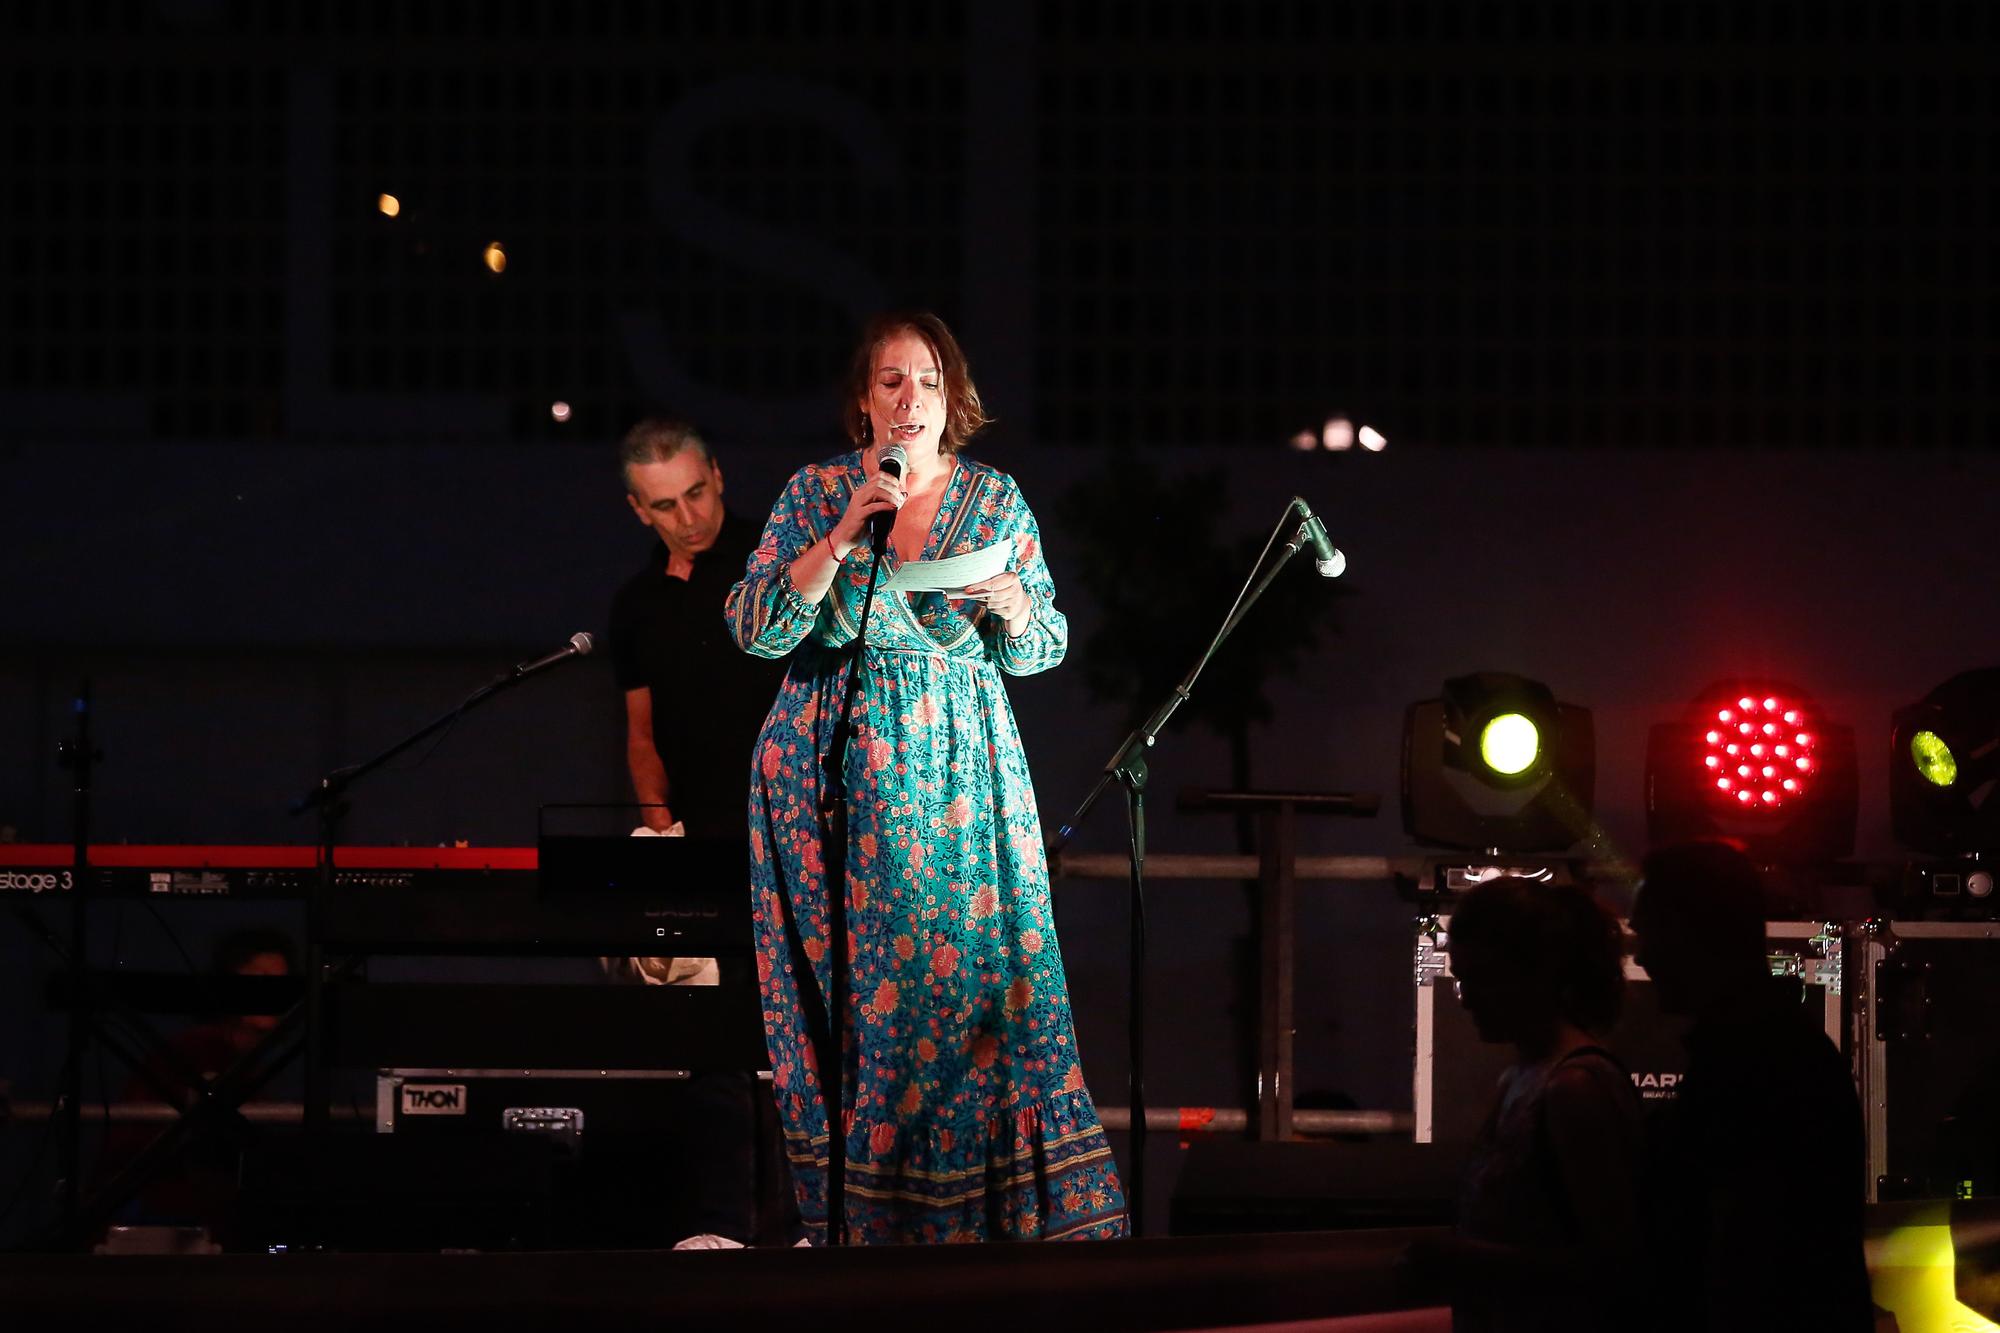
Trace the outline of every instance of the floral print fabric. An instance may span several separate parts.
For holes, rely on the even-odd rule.
[[[850,975],[847,1037],[845,1209],[849,1241],[867,1243],[1111,1237],[1126,1233],[1125,1204],[1104,1132],[1083,1082],[1056,936],[1037,806],[1001,673],[1030,674],[1060,663],[1068,643],[1032,515],[1011,478],[987,466],[958,459],[922,555],[927,560],[1010,542],[1009,566],[1033,598],[1032,626],[1015,639],[977,603],[936,594],[878,593],[860,658],[862,677],[846,759]],[[802,985],[830,995],[832,961],[819,813],[823,768],[872,562],[865,549],[852,554],[819,605],[808,603],[790,582],[789,565],[833,528],[865,475],[857,452],[797,472],[778,501],[725,611],[738,643],[756,656],[792,658],[753,755],[749,817],[754,918],[767,1043],[803,1218],[821,1240],[827,1223],[828,1120],[802,1004]],[[883,580],[899,565],[893,550],[884,557]]]

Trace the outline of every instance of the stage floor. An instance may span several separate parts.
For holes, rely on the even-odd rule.
[[[1399,1259],[1417,1231],[1403,1230],[1035,1245],[793,1250],[158,1256],[0,1255],[0,1308],[13,1328],[140,1326],[148,1330],[250,1328],[277,1333],[424,1328],[571,1330],[584,1327],[883,1328],[1217,1330],[1272,1325],[1371,1333],[1405,1333],[1449,1327],[1449,1319],[1399,1282]]]

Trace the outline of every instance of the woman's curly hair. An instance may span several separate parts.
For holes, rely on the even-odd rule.
[[[1542,980],[1553,990],[1560,1015],[1586,1031],[1605,1032],[1617,1018],[1624,991],[1624,937],[1619,922],[1582,887],[1538,883],[1520,878],[1497,878],[1480,885],[1456,906],[1448,925],[1453,942],[1477,942],[1495,959],[1529,977]]]

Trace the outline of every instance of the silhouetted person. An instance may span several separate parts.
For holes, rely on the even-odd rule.
[[[1764,897],[1758,873],[1742,853],[1716,842],[1664,848],[1648,857],[1632,921],[1639,938],[1637,957],[1654,982],[1663,1011],[1691,1016],[1688,1066],[1675,1101],[1662,1108],[1651,1127],[1645,1215],[1656,1281],[1649,1304],[1661,1329],[1702,1330],[1796,1328],[1825,1333],[1874,1327],[1863,1251],[1864,1129],[1847,1062],[1798,999],[1772,978],[1766,954]]]
[[[1583,890],[1501,878],[1479,886],[1457,907],[1449,926],[1450,959],[1461,997],[1483,1040],[1514,1045],[1518,1061],[1507,1070],[1464,1173],[1455,1235],[1412,1256],[1423,1275],[1442,1279],[1451,1292],[1456,1330],[1596,1330],[1620,1325],[1640,1242],[1637,1190],[1642,1150],[1641,1106],[1626,1069],[1598,1042],[1616,1017],[1623,990],[1622,938],[1616,921]]]

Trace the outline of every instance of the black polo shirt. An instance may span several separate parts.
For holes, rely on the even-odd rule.
[[[1659,1109],[1649,1127],[1649,1171],[1644,1200],[1656,1273],[1654,1326],[1673,1330],[1791,1328],[1867,1333],[1874,1325],[1864,1254],[1864,1122],[1846,1059],[1782,982],[1750,987],[1723,1016],[1699,1019],[1686,1036],[1689,1062],[1675,1099]]]
[[[667,575],[668,549],[657,541],[644,566],[618,590],[612,605],[609,638],[619,690],[647,687],[651,692],[654,741],[668,775],[668,805],[693,835],[745,834],[751,750],[783,676],[785,663],[750,656],[735,645],[724,621],[724,604],[758,540],[757,525],[726,513],[715,546],[695,557],[691,576],[685,581]]]

